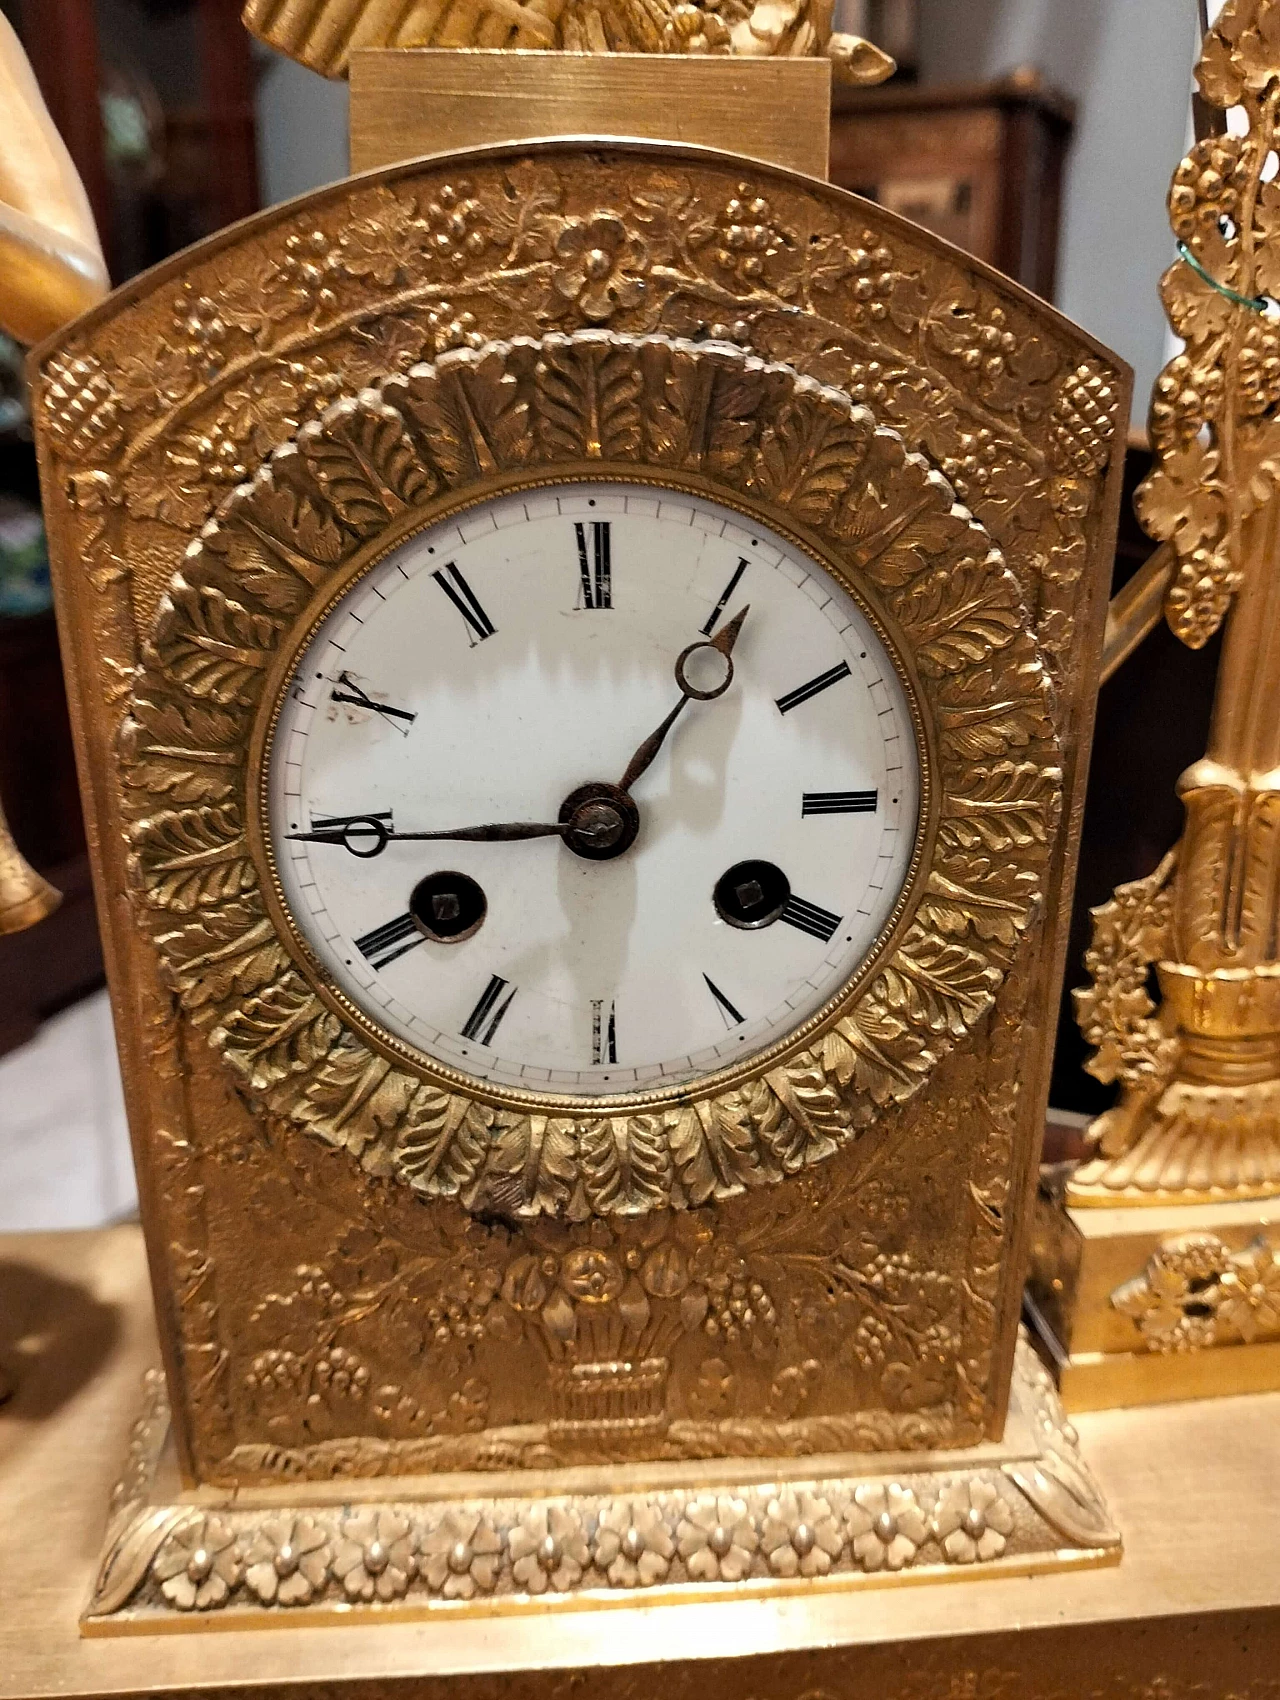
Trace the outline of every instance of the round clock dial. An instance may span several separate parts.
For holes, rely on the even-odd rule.
[[[919,761],[906,695],[888,651],[856,603],[804,550],[714,502],[649,486],[576,483],[498,498],[413,537],[361,578],[326,616],[295,669],[278,716],[268,764],[269,828],[286,905],[325,973],[372,1023],[452,1069],[514,1089],[595,1097],[672,1087],[745,1060],[783,1039],[841,990],[870,952],[893,910],[911,863],[919,806]]]

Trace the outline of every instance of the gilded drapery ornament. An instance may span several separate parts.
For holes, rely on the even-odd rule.
[[[244,24],[269,45],[328,77],[344,75],[352,52],[365,48],[477,48],[602,53],[707,54],[749,57],[828,57],[839,80],[862,85],[878,84],[894,72],[894,61],[864,38],[832,31],[834,0],[528,0],[411,0],[391,8],[374,0],[246,0]]]

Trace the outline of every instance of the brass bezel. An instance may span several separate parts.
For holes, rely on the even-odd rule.
[[[922,707],[918,675],[903,637],[890,627],[891,617],[871,601],[867,588],[853,581],[836,558],[769,502],[752,502],[730,486],[673,472],[659,480],[642,476],[631,466],[594,461],[552,472],[484,479],[460,498],[456,492],[392,525],[315,594],[283,645],[268,675],[250,749],[247,794],[258,803],[245,822],[272,921],[292,945],[291,955],[319,996],[382,1054],[444,1087],[497,1105],[546,1114],[595,1111],[618,1115],[676,1105],[733,1088],[739,1082],[789,1058],[840,1016],[909,925],[920,900],[921,876],[936,836],[936,730]],[[536,1092],[509,1087],[465,1074],[385,1030],[334,982],[294,919],[282,887],[269,825],[271,750],[277,723],[295,669],[325,618],[352,589],[394,551],[416,535],[490,501],[520,492],[582,482],[635,484],[698,496],[758,521],[801,550],[844,589],[870,623],[895,668],[907,701],[918,764],[919,802],[911,856],[898,898],[866,957],[836,993],[788,1034],[732,1065],[667,1088],[607,1095]]]

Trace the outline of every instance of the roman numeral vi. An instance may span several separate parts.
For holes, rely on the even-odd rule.
[[[617,1064],[616,1015],[614,1002],[610,1001],[606,1012],[604,1000],[592,1000],[592,1060],[595,1065],[607,1062]]]

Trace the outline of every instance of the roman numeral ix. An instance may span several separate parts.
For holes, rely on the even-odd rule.
[[[611,523],[593,521],[586,524],[574,522],[579,564],[582,607],[588,610],[612,610]],[[588,529],[590,533],[590,550],[587,537]]]
[[[486,988],[461,1031],[463,1037],[487,1046],[491,1044],[499,1026],[517,993],[513,986],[503,1002],[503,994],[509,983],[501,977],[494,975],[490,979]]]
[[[780,913],[780,919],[799,930],[824,942],[830,942],[837,928],[841,925],[842,917],[797,897],[793,893]]]
[[[847,662],[842,662],[776,700],[779,710],[784,715],[842,680],[851,676],[851,670]]]
[[[431,576],[449,599],[463,618],[471,647],[495,633],[495,628],[467,582],[454,563],[448,563],[443,568],[434,570]]]
[[[421,942],[424,936],[418,928],[412,915],[406,912],[355,940],[356,947],[375,970],[380,971]]]
[[[610,1000],[606,1013],[604,1000],[592,1000],[592,1060],[595,1065],[606,1063],[617,1064],[616,1015],[614,1002]]]
[[[802,817],[839,814],[875,813],[878,806],[878,790],[866,790],[862,791],[804,793],[802,801]]]

